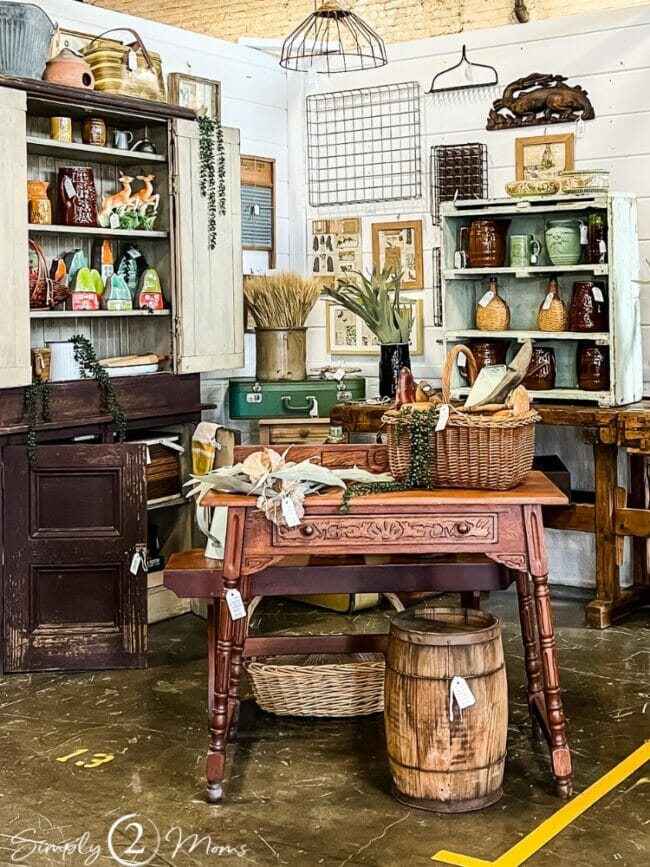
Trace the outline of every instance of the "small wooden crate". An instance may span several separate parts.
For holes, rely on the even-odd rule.
[[[145,445],[147,450],[146,467],[147,500],[149,504],[176,497],[182,496],[182,482],[180,460],[183,449],[179,443],[180,435],[169,433],[143,438],[136,441]]]

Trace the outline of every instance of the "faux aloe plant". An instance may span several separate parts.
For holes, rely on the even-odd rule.
[[[400,304],[400,296],[402,273],[395,274],[386,268],[380,272],[373,270],[369,277],[358,271],[348,271],[346,276],[338,279],[335,286],[325,288],[324,295],[362,318],[381,344],[404,344],[409,342],[413,321],[412,306]]]

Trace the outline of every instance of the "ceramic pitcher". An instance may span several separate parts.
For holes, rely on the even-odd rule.
[[[582,255],[581,242],[581,233],[582,221],[575,219],[554,219],[546,222],[545,238],[547,253],[552,264],[568,266],[580,263]]]

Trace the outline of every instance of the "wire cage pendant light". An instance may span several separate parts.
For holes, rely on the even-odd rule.
[[[314,4],[314,12],[299,25],[287,38],[283,44],[280,65],[293,71],[315,71],[327,74],[377,68],[388,63],[385,45],[381,37],[358,16],[337,0],[327,0],[319,5]]]

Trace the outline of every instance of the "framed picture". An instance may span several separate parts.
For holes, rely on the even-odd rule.
[[[368,328],[366,324],[360,317],[334,302],[328,302],[326,314],[327,352],[333,355],[379,355],[379,342],[374,334]],[[412,305],[414,314],[414,322],[411,334],[410,351],[411,355],[420,355],[424,353],[423,328],[423,299],[404,299],[402,303]]]
[[[308,251],[307,260],[308,274],[324,283],[332,283],[347,271],[362,271],[361,221],[359,217],[340,219],[321,219],[311,221],[308,236]]]
[[[221,115],[221,86],[220,82],[181,73],[169,73],[168,78],[168,91],[170,103],[192,109],[199,115],[207,116],[219,120]]]
[[[387,267],[393,274],[401,271],[403,275],[402,286],[405,290],[418,290],[424,288],[423,277],[422,220],[414,220],[388,223],[377,223],[372,225],[372,237],[373,265],[376,270],[381,271]]]
[[[516,173],[516,180],[555,178],[562,170],[574,170],[574,133],[520,138],[515,139]]]

